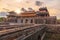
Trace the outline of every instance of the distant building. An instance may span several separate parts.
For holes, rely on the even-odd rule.
[[[12,11],[13,12],[8,12],[11,14],[7,15],[8,22],[13,23],[14,23],[27,24],[55,24],[56,22],[56,16],[50,16],[48,11],[46,7],[42,7],[44,8],[40,8],[39,11],[34,12],[36,11],[28,11],[21,13],[17,15],[16,13]]]
[[[6,12],[0,12],[0,17],[7,17],[8,13]]]
[[[6,22],[7,21],[6,17],[7,19],[8,12],[0,12],[0,22]]]

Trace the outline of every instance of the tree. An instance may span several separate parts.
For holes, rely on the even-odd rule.
[[[4,21],[3,20],[2,16],[0,19],[0,22]]]

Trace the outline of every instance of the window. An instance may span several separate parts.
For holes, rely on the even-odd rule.
[[[33,23],[33,19],[31,19],[30,23]]]
[[[26,19],[25,23],[28,23],[28,19]]]
[[[21,23],[23,23],[23,19],[21,19]]]

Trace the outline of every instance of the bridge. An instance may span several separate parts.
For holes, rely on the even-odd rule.
[[[58,25],[60,28],[60,25],[55,24],[57,25],[53,24],[34,24],[36,25],[27,26],[19,27],[21,26],[17,27],[11,29],[3,30],[0,31],[0,40],[43,40],[47,31],[52,31],[53,30],[54,32],[55,29],[52,29],[52,27],[57,28]],[[56,29],[56,30],[57,30],[58,29]]]
[[[32,26],[23,27],[19,27],[12,29],[5,30],[3,31],[4,30],[0,31],[0,40],[42,40],[44,36],[46,33],[46,27],[43,25],[34,25]]]

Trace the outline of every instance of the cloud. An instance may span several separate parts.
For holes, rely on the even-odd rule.
[[[1,0],[0,3],[0,10],[4,10],[5,11],[3,8],[7,9],[11,11],[11,10],[15,10],[19,8],[20,10],[23,6],[23,8],[29,8],[30,7],[36,10],[40,7],[37,7],[35,4],[36,1],[44,2],[43,3],[42,5],[44,6],[48,6],[47,7],[51,15],[56,15],[58,18],[60,14],[60,10],[59,12],[60,8],[60,0],[23,0],[20,2],[16,2],[16,0]],[[39,5],[40,5],[40,4],[39,3]]]
[[[35,1],[35,5],[37,6],[41,6],[43,3],[39,1]]]

